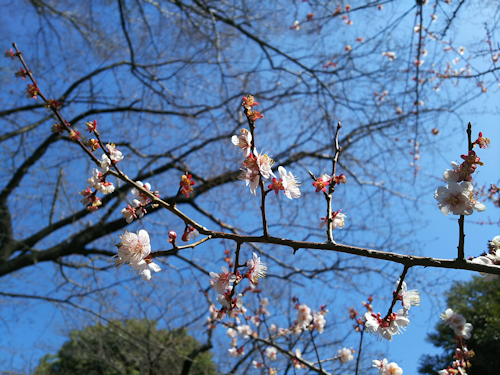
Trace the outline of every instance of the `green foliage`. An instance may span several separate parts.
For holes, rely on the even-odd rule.
[[[472,337],[465,342],[469,350],[473,349],[476,354],[470,361],[473,366],[466,371],[470,375],[480,375],[498,374],[500,366],[500,284],[498,280],[488,282],[478,276],[468,282],[457,282],[447,293],[447,303],[449,308],[464,316],[467,321],[473,325]],[[419,369],[420,374],[436,374],[440,370],[448,367],[452,363],[455,346],[454,331],[440,322],[436,326],[436,332],[429,335],[427,339],[435,346],[444,349],[444,354],[434,356],[426,355],[421,358],[421,365]]]
[[[70,340],[62,345],[56,355],[49,354],[44,357],[35,371],[34,375],[106,375],[181,374],[186,359],[193,351],[200,348],[199,343],[184,330],[169,331],[156,329],[156,322],[147,320],[126,320],[125,322],[117,321],[112,321],[106,326],[100,324],[87,327],[80,331],[75,330],[70,333]],[[206,374],[211,375],[216,373],[211,353],[206,349],[194,358],[189,374],[196,375]]]

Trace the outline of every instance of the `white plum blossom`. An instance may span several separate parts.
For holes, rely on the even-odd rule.
[[[257,311],[257,315],[271,315],[271,314],[267,308],[268,305],[269,307],[269,302],[268,298],[262,298],[260,302],[260,305],[258,310]],[[252,283],[251,285],[253,285]]]
[[[445,324],[450,326],[453,329],[456,336],[460,336],[468,340],[471,336],[471,332],[473,328],[472,323],[466,323],[466,319],[461,315],[453,311],[452,309],[448,308],[445,313],[441,314],[441,318]]]
[[[472,191],[472,183],[465,181],[460,184],[451,181],[446,187],[441,186],[436,191],[434,195],[435,199],[438,200],[438,206],[444,215],[449,215],[451,212],[455,215],[469,215],[473,213],[473,207],[471,206],[470,195]]]
[[[313,321],[314,327],[319,333],[323,333],[325,325],[326,325],[326,320],[323,313],[321,311],[317,313],[314,313],[313,316]]]
[[[148,281],[151,279],[151,270],[157,272],[161,271],[161,268],[155,263],[150,260],[142,260],[135,264],[130,262],[130,264],[137,272],[139,274],[142,276],[143,280]]]
[[[390,61],[394,61],[396,58],[396,54],[394,52],[388,51],[386,52],[382,52],[382,56],[386,56],[388,57]]]
[[[108,172],[110,168],[112,165],[111,161],[107,155],[105,154],[102,155],[102,160],[100,163],[101,171],[103,174]]]
[[[259,369],[263,367],[264,365],[264,364],[259,362],[255,360],[252,361],[252,365],[253,365],[255,369]]]
[[[299,328],[304,329],[312,322],[313,318],[312,314],[311,313],[311,309],[305,304],[303,304],[298,307],[296,324]]]
[[[471,336],[473,327],[471,323],[466,323],[463,325],[452,327],[454,331],[455,335],[459,336],[465,339],[469,339]]]
[[[379,373],[379,375],[384,375],[384,371],[388,363],[387,359],[385,358],[382,360],[373,360],[373,367],[375,367],[378,369]]]
[[[138,199],[142,204],[146,204],[149,203],[149,197],[148,197],[140,192],[137,188],[133,188],[131,191],[131,192],[134,196],[138,197]],[[140,181],[136,181],[136,184],[140,186],[141,186],[148,191],[151,191],[151,185],[148,183],[143,183]]]
[[[332,215],[332,229],[338,229],[336,228],[342,229],[345,225],[345,223],[346,215],[340,212],[341,210],[336,211],[338,212],[333,212]],[[319,228],[321,229],[326,225],[328,221],[327,217],[324,217],[320,219],[320,224]]]
[[[472,262],[480,264],[495,265],[500,265],[500,236],[495,236],[489,243],[489,252],[473,259],[472,258]],[[498,275],[481,273],[485,278],[486,282],[487,281],[495,280],[500,278]]]
[[[230,349],[228,349],[231,357],[240,357],[244,355],[244,347],[242,347],[238,349],[234,347]]]
[[[209,316],[208,318],[212,320],[213,320],[217,319],[218,313],[219,311],[216,309],[215,304],[210,304],[209,309],[210,318]]]
[[[495,236],[489,243],[490,247],[493,251],[500,250],[500,234],[499,236]]]
[[[118,250],[118,254],[112,257],[109,261],[114,260],[116,268],[118,268],[127,263],[138,272],[137,273],[141,275],[144,280],[148,281],[151,277],[151,270],[158,272],[161,270],[159,266],[152,261],[150,256],[151,248],[149,234],[144,230],[140,230],[137,234],[129,232],[125,232],[121,237],[120,235],[121,243],[117,244]]]
[[[147,213],[146,209],[142,206],[141,202],[134,198],[133,202],[133,206],[128,205],[127,203],[127,207],[122,209],[121,213],[124,217],[125,218],[127,223],[131,223],[134,219],[143,217],[145,213]]]
[[[91,186],[92,187],[98,191],[99,191],[104,194],[112,193],[114,191],[114,187],[113,183],[102,181],[102,174],[99,170],[94,168],[91,173],[91,176],[87,181]]]
[[[254,148],[254,154],[256,157],[257,164],[261,175],[266,179],[270,179],[270,176],[274,176],[274,173],[272,171],[272,167],[274,163],[273,159],[270,158],[266,152],[265,154],[261,153],[259,154]]]
[[[402,375],[403,373],[403,372],[402,368],[397,365],[398,364],[394,362],[390,362],[386,367],[384,371],[384,375]]]
[[[240,325],[238,326],[237,327],[237,332],[245,338],[247,338],[251,336],[253,332],[250,326],[248,325]]]
[[[228,336],[232,338],[236,337],[238,333],[237,330],[234,329],[230,327],[231,328],[228,328],[226,333],[227,333]]]
[[[287,172],[285,168],[279,165],[278,170],[284,189],[285,197],[286,195],[289,199],[298,198],[302,195],[298,187],[299,183],[295,176],[293,176],[292,172]]]
[[[255,148],[251,154],[245,159],[244,163],[244,168],[241,168],[242,171],[238,177],[241,180],[245,180],[247,186],[250,185],[250,190],[253,195],[256,195],[256,190],[258,186],[261,176],[265,179],[269,179],[271,176],[276,177],[272,171],[272,167],[275,162],[269,157],[267,153],[258,153]]]
[[[110,159],[114,162],[116,163],[120,162],[124,158],[121,152],[121,151],[118,150],[115,145],[111,143],[112,144],[107,144],[106,147],[110,155]]]
[[[500,257],[497,255],[489,254],[484,255],[486,256],[480,256],[473,259],[472,258],[472,262],[479,264],[493,265],[498,264],[493,260],[492,259],[494,258],[499,260],[500,262]],[[498,278],[498,275],[485,273],[479,273],[484,277],[485,281],[490,281],[494,280]]]
[[[240,135],[233,135],[231,139],[232,143],[236,146],[240,148],[244,153],[244,157],[247,158],[249,157],[251,153],[252,143],[252,136],[250,132],[246,129],[241,129],[240,131]]]
[[[398,299],[401,300],[405,310],[409,310],[411,306],[419,306],[420,304],[420,299],[418,290],[414,289],[415,290],[407,290],[407,286],[405,282],[403,280],[401,288],[398,295]],[[396,285],[396,289],[399,284],[399,279]]]
[[[364,316],[365,320],[365,327],[366,331],[377,336],[377,338],[384,338],[392,342],[392,337],[393,335],[401,333],[410,322],[408,318],[407,311],[400,309],[397,313],[393,313],[389,316],[387,321],[382,318],[380,313],[376,314],[372,312],[366,312]]]
[[[120,162],[124,158],[121,152],[122,151],[117,150],[116,146],[113,144],[107,144],[106,147],[109,153],[110,157],[107,156],[109,155],[103,154],[102,156],[101,167],[101,171],[103,174],[108,172],[110,168],[112,165],[112,160],[115,164],[116,163]]]
[[[258,278],[263,278],[267,275],[266,274],[267,267],[266,267],[264,262],[261,262],[260,257],[259,258],[255,252],[253,254],[253,258],[247,261],[246,264],[249,270],[249,278],[252,283],[256,283]]]
[[[339,228],[343,228],[345,224],[345,221],[346,215],[342,213],[338,212],[333,219],[333,229]]]
[[[119,257],[115,262],[117,268],[121,267],[124,263],[137,263],[150,254],[151,250],[149,235],[146,230],[140,230],[137,234],[126,231],[123,235],[120,236],[121,242],[118,246],[118,254],[111,258]]]
[[[339,350],[338,351],[337,356],[342,364],[344,364],[354,359],[353,353],[354,352],[350,349],[345,348],[345,347]]]
[[[224,294],[226,290],[230,287],[230,284],[236,281],[236,276],[231,272],[229,272],[227,268],[223,265],[222,270],[223,272],[219,274],[210,271],[210,277],[212,277],[211,284],[216,290],[220,294]]]
[[[298,348],[296,348],[294,353],[296,358],[293,358],[293,362],[295,370],[296,369],[305,369],[306,367],[304,364],[299,361],[299,359],[302,359],[302,353],[300,349]]]
[[[266,355],[270,361],[275,361],[277,358],[277,349],[274,347],[267,347],[266,350]]]
[[[451,170],[447,169],[443,174],[443,177],[445,181],[450,182],[458,182],[458,181],[460,177],[460,165],[452,160],[451,164],[453,169]]]
[[[260,177],[260,173],[257,171],[249,169],[242,169],[242,171],[238,177],[238,179],[243,180],[246,182],[246,186],[250,186],[250,190],[253,195],[256,195],[256,191],[259,185]]]
[[[403,370],[394,362],[388,363],[387,359],[384,358],[383,360],[373,360],[373,367],[376,367],[378,370],[378,374],[381,375],[401,375],[403,374]]]

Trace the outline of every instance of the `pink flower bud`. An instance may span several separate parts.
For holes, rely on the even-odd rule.
[[[171,230],[172,231],[169,231],[168,235],[169,237],[168,242],[173,243],[177,237],[177,235],[175,231]]]

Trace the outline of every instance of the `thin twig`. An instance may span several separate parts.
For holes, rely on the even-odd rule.
[[[361,357],[362,343],[363,342],[364,330],[361,330],[360,333],[361,334],[360,341],[359,345],[357,358],[356,363],[356,368],[355,375],[358,375],[359,366]]]
[[[465,261],[465,254],[464,250],[465,242],[465,237],[464,222],[465,216],[461,214],[459,220],[458,218],[459,230],[459,236],[458,253],[457,260]],[[471,123],[469,122],[467,127],[468,145],[468,152],[472,151],[473,148],[472,137]]]
[[[393,299],[391,305],[385,318],[383,319],[387,321],[389,317],[392,313],[394,307],[398,299],[399,293],[402,287],[403,282],[410,267],[405,265],[404,269],[400,277],[400,279],[396,290],[394,293]]]

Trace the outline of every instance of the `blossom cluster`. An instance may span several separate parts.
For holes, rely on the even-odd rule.
[[[457,374],[466,375],[466,369],[471,366],[469,359],[475,355],[474,350],[468,350],[464,341],[470,338],[473,327],[472,324],[466,322],[466,319],[461,315],[448,308],[441,316],[442,321],[451,328],[452,328],[456,336],[456,345],[453,364],[446,369],[438,371],[438,375],[453,375]]]
[[[244,128],[240,130],[240,135],[233,135],[231,139],[233,145],[241,149],[245,158],[241,172],[238,178],[246,182],[247,187],[249,185],[251,193],[255,195],[261,179],[269,179],[273,177],[272,182],[268,187],[269,191],[274,190],[277,195],[281,190],[288,199],[300,198],[301,194],[299,187],[300,183],[297,179],[291,172],[287,172],[285,168],[281,166],[278,167],[279,178],[273,173],[272,168],[275,162],[268,154],[263,152],[259,153],[255,147],[252,132]],[[254,129],[255,121],[263,117],[259,112],[253,110],[254,106],[259,105],[255,101],[253,95],[249,95],[243,98],[242,106],[244,107],[246,116],[250,120]]]
[[[373,360],[373,367],[377,368],[378,370],[378,374],[381,375],[401,375],[404,373],[403,372],[402,368],[397,365],[397,363],[393,362],[388,363],[388,361],[385,357],[383,360]]]
[[[239,283],[245,276],[249,279],[252,285],[258,283],[258,278],[265,278],[267,268],[265,264],[256,253],[253,253],[253,257],[246,262],[245,264],[248,269],[245,275],[241,275],[239,271],[235,273],[229,271],[226,267],[222,266],[222,273],[210,272],[210,284],[214,287],[218,294],[217,301],[222,305],[222,309],[218,313],[217,318],[221,319],[226,312],[229,317],[236,317],[242,310],[243,305],[242,300],[243,294],[241,293],[234,297],[233,283]],[[260,311],[263,315],[267,313],[266,305],[262,305]]]
[[[390,314],[383,318],[380,312],[377,314],[370,310],[366,312],[364,316],[365,320],[364,325],[366,331],[376,336],[380,339],[383,338],[392,341],[392,336],[400,333],[406,329],[410,322],[408,316],[408,312],[412,306],[416,306],[420,305],[420,298],[417,290],[407,290],[406,282],[402,281],[400,290],[396,298],[398,300],[402,301],[403,308]],[[399,286],[399,279],[395,286]]]
[[[242,346],[238,348],[238,343],[237,339],[239,335],[245,339],[252,337],[258,337],[258,333],[251,328],[249,324],[240,324],[241,320],[237,315],[236,317],[237,325],[229,325],[227,331],[227,335],[232,339],[231,344],[232,348],[228,350],[232,357],[238,357],[244,355],[244,347]],[[245,317],[248,321],[253,323],[258,328],[261,320],[260,316],[265,315],[270,315],[267,306],[269,306],[269,302],[267,298],[262,298],[260,306],[256,314],[250,317]],[[269,347],[266,351],[267,356],[271,361],[276,360],[277,350],[273,347]],[[247,311],[244,307],[240,307],[240,312],[244,315]],[[217,319],[217,315],[214,314],[213,318],[209,318],[210,320]],[[216,312],[215,306],[212,307],[213,311]]]
[[[454,215],[471,215],[475,210],[481,212],[486,209],[485,205],[477,200],[476,193],[472,184],[472,175],[475,171],[478,165],[483,165],[474,150],[470,150],[468,154],[461,155],[463,161],[460,165],[455,162],[451,162],[452,170],[446,170],[443,175],[444,180],[448,182],[447,187],[441,186],[436,190],[434,196],[438,203],[438,207],[445,216],[451,213]],[[484,138],[480,132],[479,137],[473,144],[481,148],[485,148],[489,146],[490,142],[488,138]]]
[[[127,223],[131,223],[134,219],[141,218],[147,213],[146,206],[151,203],[150,197],[140,191],[136,188],[132,188],[131,192],[134,196],[132,207],[129,203],[126,208],[123,208],[121,212]],[[141,181],[136,181],[136,184],[144,188],[146,191],[151,192],[151,186],[148,182],[144,183]],[[151,193],[158,197],[159,195],[156,191]]]
[[[326,191],[328,186],[333,186],[338,185],[342,183],[345,184],[347,179],[344,173],[336,176],[324,174],[314,180],[312,184],[316,189],[316,193],[321,191],[327,195]],[[331,217],[332,225],[332,229],[343,228],[345,224],[346,215],[339,211],[343,211],[340,209],[335,212],[333,212]],[[321,217],[320,220],[320,224],[319,228],[321,229],[328,223],[329,217]]]
[[[109,157],[105,152],[102,156],[101,167],[100,169],[94,168],[91,173],[91,177],[86,181],[91,185],[79,193],[83,196],[81,203],[86,206],[88,210],[92,212],[98,209],[102,204],[101,199],[96,196],[97,191],[103,194],[113,193],[115,188],[112,182],[106,181],[106,178],[112,163],[117,163],[123,159],[122,153],[118,150],[114,144],[108,144],[106,147]],[[53,126],[53,133],[54,131],[54,126],[56,130],[62,131],[63,127],[59,127],[57,124]],[[71,132],[78,133],[72,130],[69,134],[71,139]],[[92,187],[94,191],[91,190]]]
[[[471,332],[474,327],[469,323],[467,323],[465,318],[461,315],[455,312],[449,308],[442,315],[441,313],[441,318],[446,325],[450,326],[454,331],[455,335],[461,337],[468,340],[471,336]]]
[[[494,265],[500,265],[500,235],[495,237],[489,242],[488,247],[488,253],[485,253],[482,255],[473,259],[472,258],[472,262],[481,264]],[[499,278],[498,275],[490,274],[482,274],[485,276],[485,280],[488,281],[494,280]]]
[[[328,311],[325,306],[321,306],[320,310],[317,312],[313,311],[305,304],[300,304],[296,303],[295,307],[297,310],[297,318],[295,321],[295,325],[296,326],[292,327],[294,333],[299,333],[307,329],[311,331],[315,330],[319,333],[323,333],[326,323],[325,317]]]

